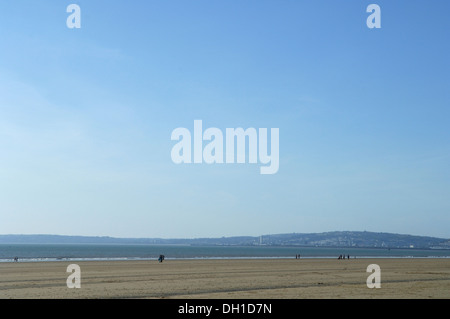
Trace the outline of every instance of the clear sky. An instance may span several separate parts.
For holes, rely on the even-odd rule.
[[[450,238],[450,1],[437,0],[384,1],[342,0],[247,0],[243,1],[169,0],[134,1],[116,0],[6,0],[0,2],[0,234],[51,234],[129,237],[207,237],[343,230],[390,232]],[[202,120],[204,128],[280,128],[280,161],[278,174],[260,175],[260,164],[173,164],[171,132],[181,126],[193,131],[194,120]],[[373,2],[381,7],[381,29],[368,29],[366,7]],[[68,29],[66,7],[75,2],[81,9],[81,29]]]

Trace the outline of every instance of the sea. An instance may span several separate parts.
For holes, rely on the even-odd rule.
[[[341,255],[350,256],[350,258],[450,258],[450,249],[416,249],[412,248],[404,249],[390,248],[322,247],[280,246],[210,246],[176,245],[116,244],[0,244],[0,262],[13,262],[16,256],[19,262],[82,261],[123,260],[157,260],[160,255],[164,255],[166,260],[191,259],[253,259],[294,258],[298,255],[302,258],[337,258]]]

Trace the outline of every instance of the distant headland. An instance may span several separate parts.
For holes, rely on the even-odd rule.
[[[240,236],[213,238],[175,238],[171,239],[155,238],[126,238],[83,236],[42,235],[0,235],[0,244],[88,244],[146,244],[189,245],[230,245],[251,246],[255,245],[276,246],[333,247],[360,247],[383,248],[409,248],[432,249],[450,249],[450,239],[432,237],[401,234],[377,232],[357,231],[332,231],[334,232],[310,233],[296,233],[276,234],[257,236]]]

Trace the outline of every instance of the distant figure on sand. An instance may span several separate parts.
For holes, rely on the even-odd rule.
[[[160,255],[158,259],[159,262],[162,263],[164,261],[165,257],[164,255]]]
[[[18,257],[14,257],[14,262],[18,262]]]

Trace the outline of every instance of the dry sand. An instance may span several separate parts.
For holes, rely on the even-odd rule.
[[[450,298],[450,259],[352,259],[348,260],[326,259],[297,259],[276,260],[167,260],[162,263],[155,261],[103,261],[77,262],[81,269],[81,289],[67,289],[66,280],[70,274],[66,272],[69,262],[18,263],[0,263],[0,298],[42,299],[135,298],[168,298],[253,299],[350,298]],[[366,271],[368,264],[378,264],[381,269],[381,289],[369,289],[365,283],[369,275]]]

